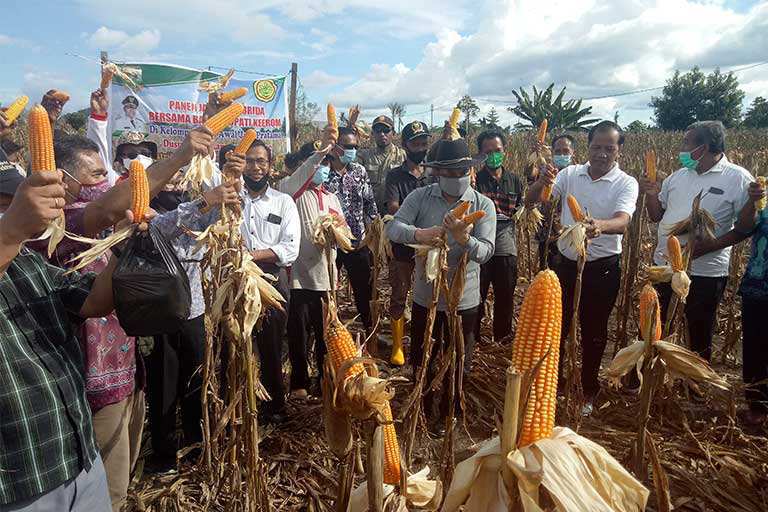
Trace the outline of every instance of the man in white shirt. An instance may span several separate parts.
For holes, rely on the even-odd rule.
[[[587,234],[589,239],[586,262],[582,277],[582,296],[587,299],[580,301],[579,319],[582,336],[582,386],[586,402],[584,413],[589,414],[592,409],[592,401],[599,391],[598,374],[608,335],[608,319],[613,308],[620,286],[620,262],[622,247],[622,236],[635,210],[638,193],[638,182],[619,168],[618,160],[625,136],[617,123],[602,121],[591,128],[588,137],[588,163],[581,165],[571,165],[558,172],[551,165],[541,173],[537,181],[529,187],[525,202],[530,205],[539,202],[543,185],[554,184],[552,198],[574,196],[590,218]],[[562,256],[560,264],[555,270],[561,282],[563,293],[563,340],[567,337],[570,329],[577,260],[577,254],[563,242],[559,240],[558,248]],[[568,226],[575,224],[569,208],[563,207],[561,211],[561,225]],[[561,360],[565,344],[561,344]]]
[[[262,324],[261,329],[253,334],[254,344],[261,358],[261,379],[272,400],[263,404],[261,413],[264,421],[278,423],[283,420],[285,407],[285,394],[282,376],[282,339],[286,328],[289,294],[288,269],[298,256],[301,236],[298,212],[292,197],[270,187],[268,182],[271,172],[273,161],[271,149],[262,141],[256,139],[246,153],[246,165],[244,173],[243,216],[241,231],[245,245],[260,268],[277,279],[275,286],[285,299],[286,313],[272,309]]]
[[[646,206],[651,220],[658,223],[658,242],[654,255],[656,265],[667,264],[666,249],[668,234],[673,226],[690,215],[693,199],[702,192],[700,207],[708,211],[715,220],[715,240],[697,239],[690,268],[691,286],[685,308],[692,349],[708,360],[711,356],[711,345],[717,310],[728,280],[731,246],[738,241],[733,235],[732,230],[739,213],[747,202],[749,185],[754,179],[747,170],[730,162],[725,155],[725,129],[720,121],[701,121],[687,127],[678,160],[684,166],[666,178],[661,185],[641,179],[641,189],[646,195]],[[656,285],[660,296],[662,316],[666,315],[672,292],[669,284]],[[681,246],[688,243],[688,235],[680,235]]]

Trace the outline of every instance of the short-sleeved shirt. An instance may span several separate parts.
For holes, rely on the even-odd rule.
[[[276,255],[278,259],[276,265],[282,267],[288,267],[298,258],[301,235],[301,229],[297,207],[292,197],[271,187],[267,187],[266,191],[258,197],[252,197],[244,187],[243,192],[243,221],[241,225],[241,232],[245,244],[249,251],[271,249]]]
[[[557,175],[553,189],[553,197],[565,198],[569,194],[574,196],[585,211],[595,219],[610,219],[617,213],[634,214],[640,186],[636,180],[621,170],[617,164],[607,173],[594,181],[589,174],[590,163],[573,165],[562,169]],[[592,261],[622,253],[622,235],[618,234],[602,234],[596,238],[590,240],[587,249],[587,261]],[[558,248],[565,257],[571,260],[577,260],[577,254],[563,241],[558,241]],[[569,226],[575,223],[568,207],[562,207],[561,212],[561,222],[563,226]]]
[[[86,400],[83,360],[73,324],[93,285],[95,274],[66,273],[63,269],[46,263],[39,254],[23,249],[0,277],[0,506],[28,500],[51,490],[74,478],[82,471],[90,468],[98,453],[91,423],[91,413]]]
[[[501,177],[498,181],[486,167],[477,174],[476,189],[491,200],[495,204],[497,222],[496,227],[495,256],[517,256],[516,237],[514,215],[521,202],[522,194],[522,182],[518,176],[502,168]]]
[[[700,207],[708,211],[716,221],[715,236],[720,237],[732,229],[740,211],[748,199],[748,188],[753,179],[749,172],[743,168],[732,163],[723,155],[720,161],[708,171],[701,173],[685,168],[680,169],[666,178],[662,184],[659,200],[665,212],[658,226],[658,243],[654,255],[654,262],[659,265],[665,264],[667,260],[666,249],[668,233],[676,223],[687,218],[690,214],[694,198],[703,191]],[[731,246],[704,255],[691,262],[690,274],[695,276],[720,277],[728,275],[730,262]],[[688,239],[687,234],[679,237],[682,246],[686,244]]]
[[[412,174],[404,161],[403,164],[391,170],[386,177],[385,196],[385,202],[387,206],[391,202],[395,202],[402,206],[405,199],[411,192],[428,184],[429,182],[429,177],[425,175],[418,177]],[[392,246],[394,259],[400,261],[410,261],[414,256],[414,250],[406,245],[393,242]]]
[[[768,300],[768,207],[760,212],[757,225],[752,236],[750,257],[740,286],[739,293],[746,298],[762,300]]]
[[[357,247],[362,241],[364,236],[367,223],[377,216],[378,212],[372,187],[366,169],[360,164],[353,162],[348,164],[345,174],[340,174],[332,169],[329,178],[325,184],[325,188],[337,196],[341,205],[344,216],[354,237],[353,244]]]

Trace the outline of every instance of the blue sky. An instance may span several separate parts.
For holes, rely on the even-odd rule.
[[[72,93],[68,111],[85,107],[90,90],[98,86],[98,50],[108,50],[112,58],[172,63],[194,67],[219,66],[282,75],[294,60],[299,63],[299,77],[309,98],[320,103],[331,101],[343,108],[358,102],[368,120],[384,110],[387,103],[396,101],[407,105],[406,119],[417,118],[429,122],[429,104],[436,105],[435,121],[445,118],[458,97],[468,93],[477,98],[484,114],[494,105],[507,123],[515,120],[504,108],[514,101],[510,91],[521,86],[567,85],[569,96],[589,98],[662,85],[675,69],[688,69],[697,63],[706,68],[736,69],[768,60],[768,2],[752,0],[616,0],[608,3],[597,0],[536,0],[498,1],[390,0],[383,5],[357,0],[204,0],[134,0],[120,3],[101,0],[42,1],[11,1],[5,4],[6,19],[0,30],[0,55],[4,72],[0,76],[0,101],[4,104],[23,92],[35,98],[53,86]],[[634,95],[604,98],[589,102],[598,116],[611,116],[618,110],[623,125],[635,119],[651,120],[647,104],[653,92]],[[768,96],[768,68],[767,64],[738,73],[749,103],[756,95]]]

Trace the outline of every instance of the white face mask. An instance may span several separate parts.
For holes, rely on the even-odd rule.
[[[138,155],[135,159],[143,164],[144,168],[147,169],[153,162],[153,158],[142,155]],[[128,170],[133,159],[123,158],[123,165],[127,171]]]

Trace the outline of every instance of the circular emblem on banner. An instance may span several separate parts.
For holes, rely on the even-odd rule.
[[[277,92],[277,86],[273,80],[268,79],[266,80],[261,80],[254,82],[253,88],[256,98],[260,101],[265,102],[269,102],[273,100]]]

